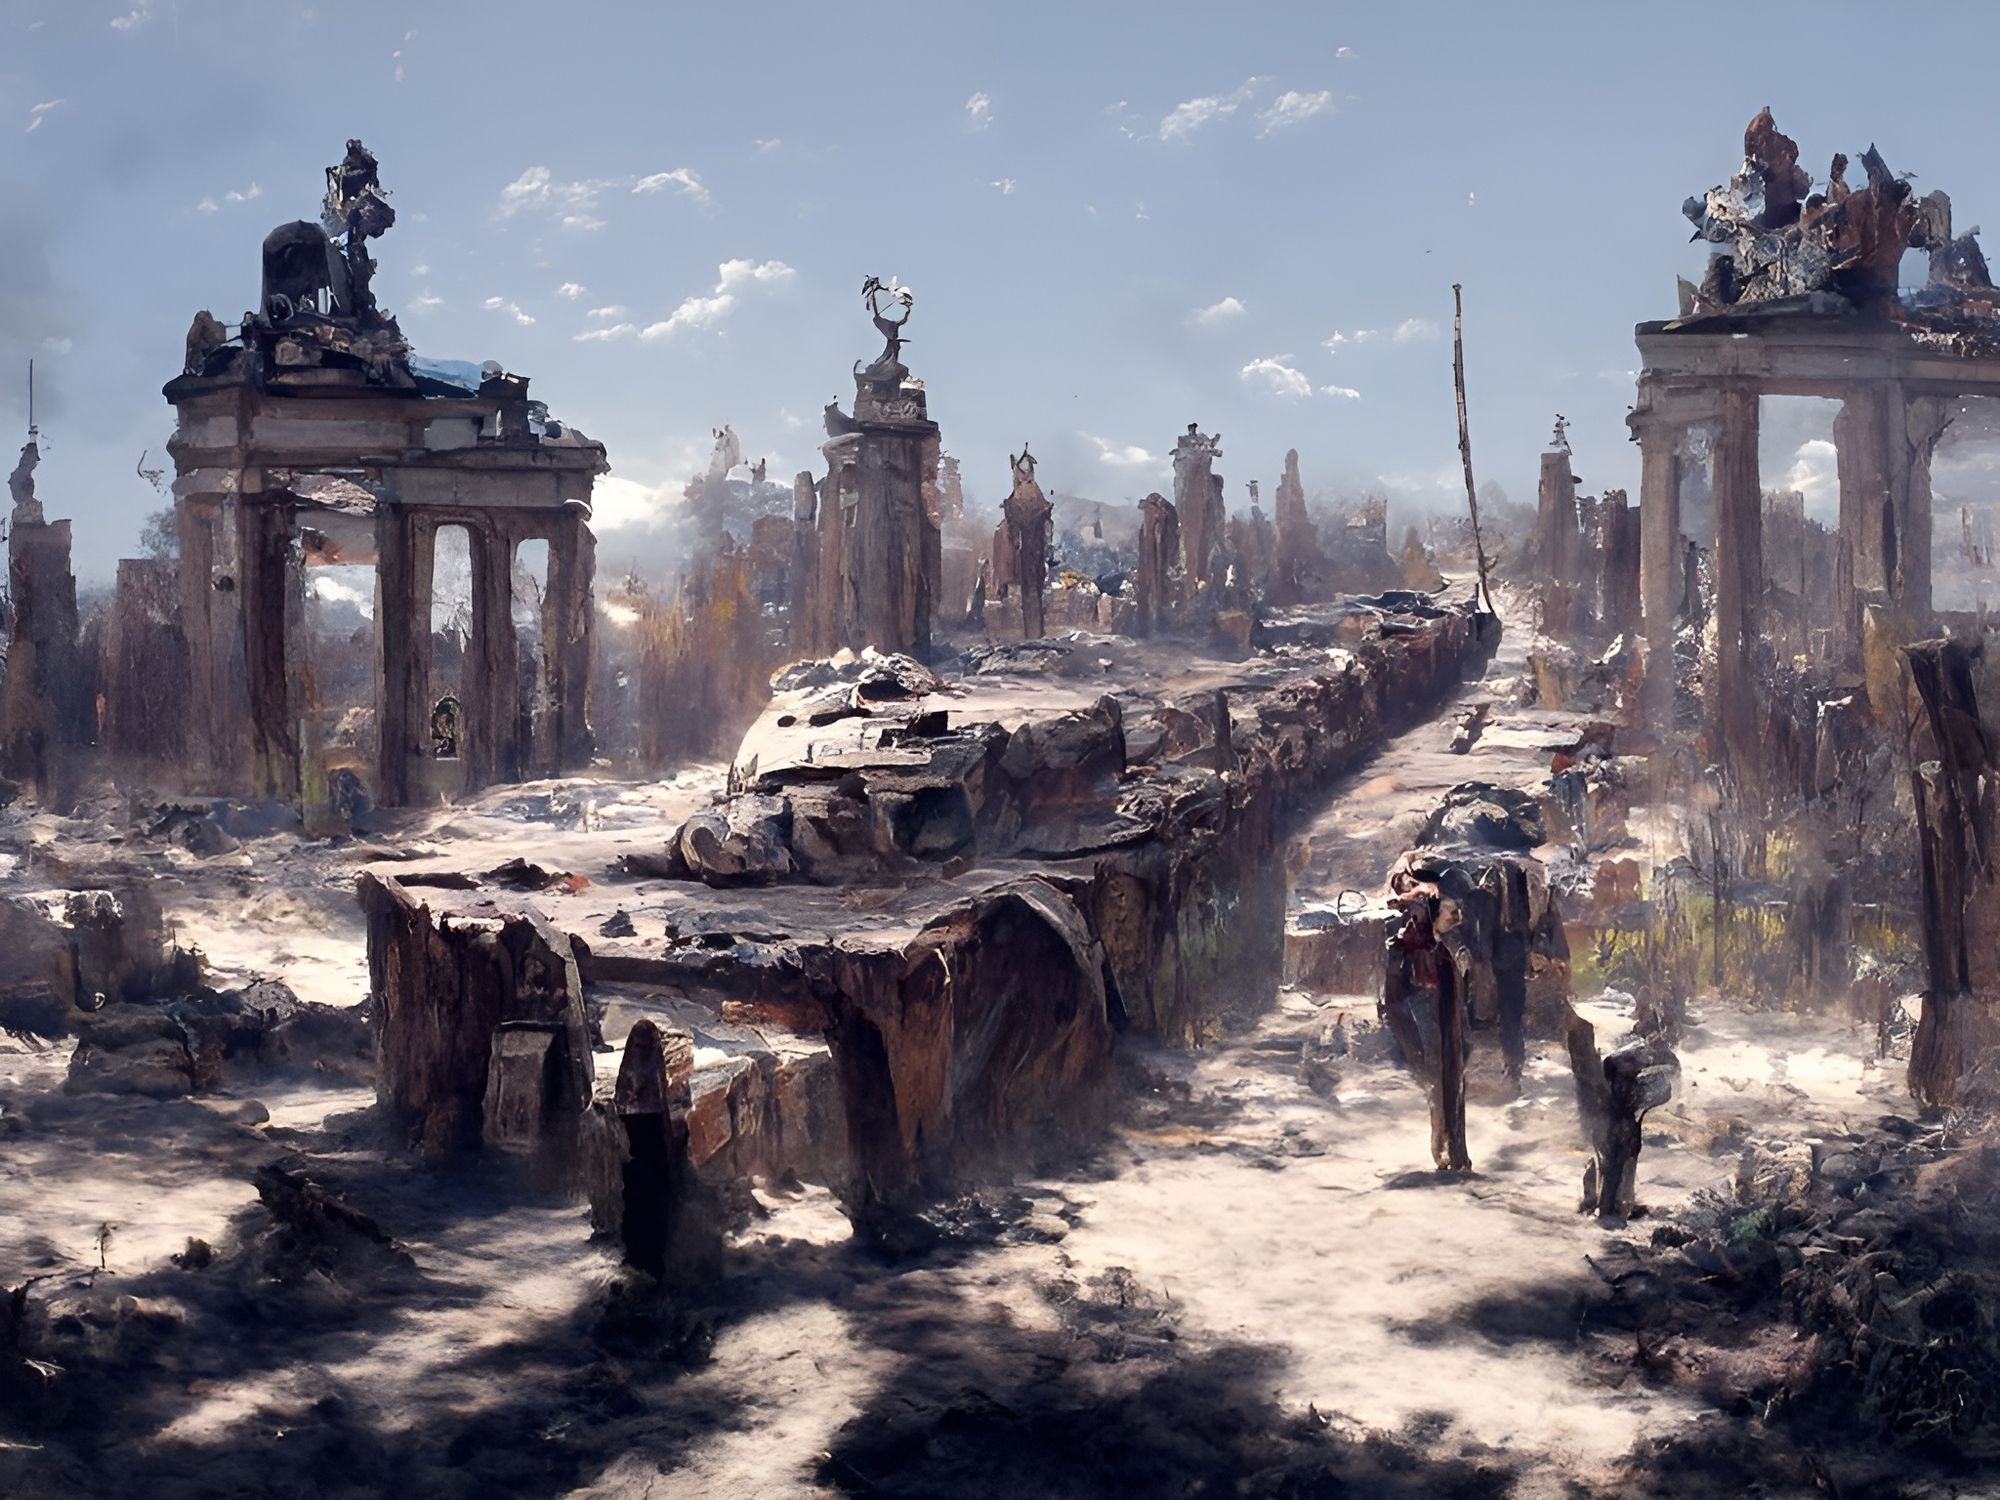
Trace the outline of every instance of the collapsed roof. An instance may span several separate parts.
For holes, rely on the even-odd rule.
[[[1682,282],[1682,318],[1751,312],[1872,313],[1941,333],[1978,333],[2000,342],[2000,302],[1976,239],[1978,228],[1954,235],[1950,198],[1940,189],[1917,198],[1907,176],[1894,173],[1872,144],[1860,157],[1866,185],[1849,187],[1847,156],[1836,154],[1821,188],[1799,164],[1799,145],[1777,129],[1767,106],[1746,127],[1743,165],[1728,183],[1687,199],[1682,210],[1695,227],[1694,237],[1726,248],[1713,255],[1699,288]],[[1929,251],[1928,282],[1911,293],[1898,289],[1902,259],[1909,248]]]
[[[527,379],[506,374],[500,364],[428,359],[415,355],[394,318],[378,305],[371,286],[376,267],[366,245],[394,226],[396,215],[380,182],[378,161],[359,140],[348,140],[344,160],[326,170],[326,191],[319,222],[300,220],[278,226],[263,240],[260,302],[233,329],[205,310],[197,314],[188,332],[184,376],[244,382],[275,393],[313,394],[390,393],[457,399],[480,397],[526,407],[522,433],[544,442],[588,442],[550,418],[543,403],[526,399]]]

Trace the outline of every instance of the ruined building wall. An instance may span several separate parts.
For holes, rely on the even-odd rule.
[[[173,563],[155,559],[124,559],[118,565],[116,592],[104,639],[105,741],[117,761],[130,766],[177,766],[185,764],[187,749],[186,697],[190,662],[178,619],[178,586]]]
[[[80,650],[75,580],[71,568],[71,525],[67,520],[48,522],[34,493],[33,472],[40,454],[31,440],[9,482],[14,500],[8,539],[9,615],[5,682],[0,688],[0,774],[33,787],[40,799],[65,811],[77,790],[78,755],[95,740],[96,663]]]
[[[594,748],[588,719],[595,553],[586,499],[603,450],[576,440],[552,446],[524,430],[482,442],[481,421],[499,422],[503,402],[409,397],[323,401],[245,392],[237,381],[183,377],[167,388],[181,414],[173,442],[181,549],[179,625],[190,657],[191,782],[206,791],[233,788],[263,796],[313,801],[324,789],[317,727],[321,718],[305,663],[305,560],[298,532],[316,508],[285,487],[291,474],[347,471],[365,476],[374,499],[373,542],[377,571],[378,799],[391,806],[586,765]],[[436,533],[443,526],[463,526],[471,540],[473,595],[457,756],[441,759],[432,730],[430,616]],[[540,656],[524,675],[513,597],[515,556],[528,541],[546,542],[550,564],[540,614]]]

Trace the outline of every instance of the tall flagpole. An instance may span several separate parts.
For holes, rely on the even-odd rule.
[[[1472,464],[1467,409],[1462,332],[1462,292],[1460,283],[1454,283],[1454,374],[1460,451],[1479,576],[1478,591],[1490,613],[1492,606],[1488,577],[1489,566],[1483,547]]]

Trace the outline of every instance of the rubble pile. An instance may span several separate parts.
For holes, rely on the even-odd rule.
[[[1978,1118],[1929,1128],[1892,1115],[1865,1130],[1782,1148],[1746,1148],[1729,1187],[1700,1195],[1609,1277],[1610,1292],[1587,1312],[1586,1326],[1632,1328],[1647,1378],[1688,1387],[1722,1410],[1752,1413],[1800,1443],[1818,1447],[1837,1471],[1871,1444],[1927,1463],[1980,1464],[1999,1458],[2000,1388],[2000,1230],[2000,1144]]]
[[[1285,877],[1275,847],[1285,822],[1380,737],[1449,689],[1488,642],[1471,606],[1385,601],[1354,611],[1325,611],[1280,651],[1218,666],[1194,692],[1155,665],[1121,677],[1116,693],[1042,671],[942,677],[906,656],[873,652],[788,668],[731,770],[728,795],[598,880],[528,892],[481,880],[470,891],[420,870],[364,877],[386,1105],[434,1150],[506,1145],[598,1183],[609,1181],[592,1100],[634,1011],[593,1014],[599,991],[629,992],[670,1040],[701,1015],[796,1039],[724,1080],[689,1076],[688,1147],[699,1172],[824,1168],[857,1214],[914,1204],[1022,1150],[1044,1154],[1095,1136],[1108,1111],[1113,1036],[1126,1027],[1177,1041],[1198,1039],[1225,1011],[1274,993],[1282,964]]]
[[[1975,231],[1954,235],[1951,199],[1940,189],[1918,198],[1908,176],[1895,174],[1872,145],[1860,157],[1866,185],[1852,188],[1847,181],[1848,157],[1835,154],[1822,191],[1813,191],[1813,177],[1799,165],[1799,145],[1777,129],[1767,106],[1746,127],[1743,165],[1727,184],[1687,200],[1683,210],[1698,238],[1729,248],[1713,256],[1701,286],[1684,293],[1684,316],[1817,297],[1868,309],[1894,302],[1903,252],[1911,248],[1930,254],[1930,279],[1911,310],[1919,316],[1934,310],[1991,320],[2000,308]]]

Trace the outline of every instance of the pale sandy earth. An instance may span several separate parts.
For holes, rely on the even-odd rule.
[[[1341,1060],[1329,1098],[1301,1080],[1300,1047],[1338,1014],[1366,1033],[1373,1004],[1290,991],[1254,1028],[1198,1053],[1125,1045],[1126,1072],[1156,1084],[1155,1100],[1117,1130],[1095,1161],[1020,1185],[1040,1232],[901,1267],[851,1253],[847,1223],[820,1187],[762,1194],[768,1214],[743,1232],[707,1359],[682,1370],[598,1355],[579,1336],[620,1271],[607,1245],[590,1241],[583,1209],[512,1202],[478,1179],[434,1174],[347,1132],[339,1119],[371,1102],[367,1090],[288,1087],[259,1094],[268,1123],[234,1118],[239,1101],[56,1100],[66,1056],[0,1038],[0,1284],[45,1274],[54,1286],[137,1287],[172,1312],[167,1257],[194,1235],[228,1248],[257,1163],[301,1148],[351,1171],[352,1197],[408,1250],[419,1281],[354,1333],[273,1330],[270,1355],[245,1368],[225,1347],[179,1371],[170,1420],[128,1439],[135,1460],[170,1449],[182,1464],[216,1462],[217,1493],[245,1493],[225,1459],[256,1467],[331,1394],[349,1422],[393,1433],[569,1430],[578,1390],[619,1381],[640,1409],[594,1419],[582,1465],[516,1491],[504,1482],[465,1493],[775,1498],[840,1493],[819,1472],[843,1425],[895,1391],[946,1399],[1004,1372],[1034,1386],[1033,1363],[1069,1337],[1048,1290],[1123,1267],[1177,1329],[1178,1359],[1244,1343],[1269,1351],[1272,1394],[1285,1414],[1392,1431],[1424,1455],[1470,1457],[1516,1471],[1511,1494],[1554,1495],[1601,1484],[1635,1442],[1682,1427],[1698,1409],[1686,1398],[1602,1378],[1604,1363],[1548,1325],[1592,1279],[1591,1257],[1651,1226],[1606,1227],[1575,1212],[1583,1163],[1570,1077],[1555,1043],[1534,1050],[1520,1099],[1501,1103],[1475,1088],[1469,1124],[1475,1175],[1446,1181],[1430,1171],[1421,1088],[1370,1045]],[[1649,1120],[1640,1196],[1657,1212],[1730,1178],[1736,1155],[1707,1148],[1718,1135],[1793,1142],[1906,1107],[1897,1066],[1873,1061],[1873,1039],[1840,1020],[1753,1014],[1714,1001],[1696,1008],[1680,1098]],[[208,862],[178,861],[173,918],[229,980],[277,975],[309,999],[352,1005],[366,993],[363,929],[350,889],[369,852],[269,838]],[[1330,901],[1346,886],[1370,893],[1442,790],[1471,776],[1525,785],[1544,774],[1564,718],[1506,707],[1524,646],[1511,641],[1462,701],[1494,700],[1494,722],[1471,757],[1445,755],[1450,713],[1408,733],[1360,772],[1304,834],[1300,904]],[[555,869],[597,870],[706,801],[721,768],[707,767],[660,786],[598,785],[568,827],[507,816],[506,803],[578,788],[528,787],[431,815],[397,841],[478,871],[520,854]],[[1082,1363],[1046,1377],[1082,1399],[1116,1374]],[[1585,1008],[1607,1041],[1623,1028],[1615,1008]],[[939,1325],[963,1343],[963,1354],[936,1355]],[[0,1412],[0,1460],[22,1456]],[[32,1129],[9,1134],[27,1106],[45,1104]]]

